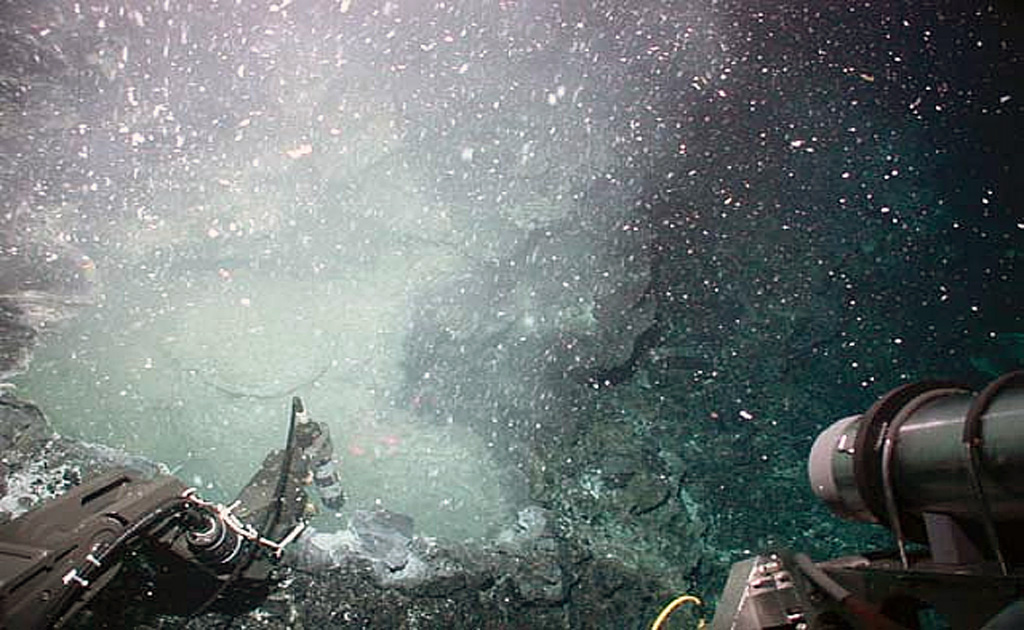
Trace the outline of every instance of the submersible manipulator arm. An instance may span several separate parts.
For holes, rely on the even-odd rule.
[[[83,484],[63,496],[0,527],[0,629],[21,630],[64,626],[102,597],[101,593],[118,575],[130,556],[145,556],[160,565],[160,571],[149,574],[156,584],[146,606],[163,614],[186,616],[217,606],[220,595],[243,593],[240,600],[256,600],[271,586],[271,570],[283,551],[303,530],[310,506],[305,488],[312,477],[326,505],[337,509],[344,499],[334,471],[326,428],[310,419],[297,396],[292,401],[287,447],[282,451],[269,453],[261,468],[229,507],[205,501],[174,477],[163,475],[147,478],[125,469],[115,470]]]
[[[1024,371],[1007,373],[977,393],[951,382],[927,382],[904,385],[886,394],[864,413],[839,420],[820,434],[812,447],[808,469],[813,491],[837,514],[848,519],[885,525],[896,538],[896,551],[858,555],[814,563],[804,555],[782,550],[770,551],[733,565],[712,625],[713,630],[922,628],[922,615],[930,609],[955,630],[999,630],[1024,627],[1024,402]]]

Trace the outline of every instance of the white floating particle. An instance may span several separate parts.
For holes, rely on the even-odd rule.
[[[306,143],[292,149],[286,150],[285,152],[288,157],[292,159],[297,159],[311,154],[313,149],[312,144]]]
[[[753,419],[754,418],[753,414],[746,410],[740,410],[739,415],[743,420],[747,420],[748,421]]]

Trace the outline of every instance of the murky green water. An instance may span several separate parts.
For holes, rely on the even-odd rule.
[[[164,462],[181,477],[226,500],[246,482],[269,450],[283,447],[290,396],[301,395],[314,418],[329,423],[349,500],[346,509],[382,507],[414,516],[420,533],[462,537],[481,536],[511,509],[502,488],[501,474],[483,443],[463,427],[436,425],[416,418],[398,394],[407,284],[413,277],[405,266],[386,269],[371,277],[298,280],[279,278],[257,269],[242,268],[190,271],[168,282],[149,283],[107,278],[104,299],[45,337],[28,374],[18,380],[19,394],[42,402],[58,431],[115,446]]]

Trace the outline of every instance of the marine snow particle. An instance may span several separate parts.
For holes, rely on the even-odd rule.
[[[306,143],[292,149],[286,150],[285,152],[288,157],[292,159],[297,159],[311,154],[313,149],[312,144]]]

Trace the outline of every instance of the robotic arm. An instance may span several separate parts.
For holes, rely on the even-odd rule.
[[[161,475],[149,480],[127,470],[116,470],[80,486],[47,505],[24,515],[0,529],[0,628],[34,629],[64,626],[113,580],[133,551],[142,546],[162,559],[160,601],[150,602],[167,614],[192,615],[216,604],[216,600],[227,588],[257,591],[269,587],[271,569],[284,550],[304,529],[310,506],[305,488],[315,476],[320,493],[336,508],[344,501],[331,460],[330,444],[325,427],[308,418],[300,398],[293,398],[287,448],[269,455],[260,469],[230,507],[207,502],[174,477]]]

